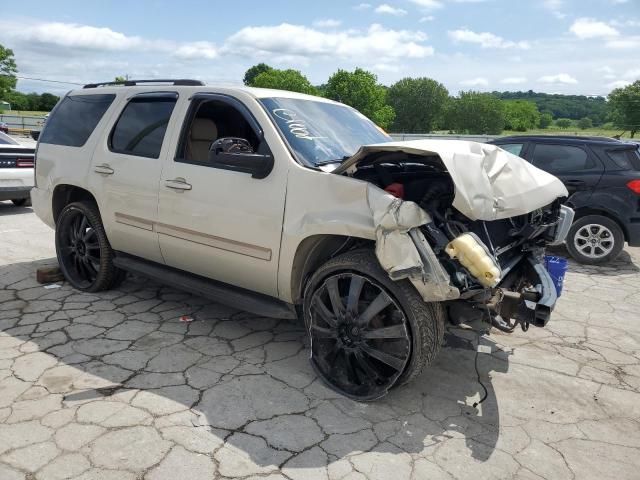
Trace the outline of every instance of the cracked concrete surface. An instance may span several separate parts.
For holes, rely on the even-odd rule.
[[[446,345],[435,364],[413,383],[395,390],[378,402],[362,404],[340,397],[323,386],[309,367],[303,329],[293,321],[261,318],[138,278],[129,278],[119,290],[94,294],[79,293],[66,285],[50,290],[35,282],[36,267],[53,262],[53,233],[28,210],[0,202],[0,480],[63,479],[87,480],[255,478],[268,479],[529,479],[637,479],[640,463],[640,249],[629,249],[612,266],[590,268],[571,263],[564,294],[547,328],[505,335],[494,331],[480,340],[494,352],[479,356],[479,370],[490,395],[476,410],[471,406],[482,394],[474,369],[475,332],[463,328],[448,330]],[[182,324],[178,318],[189,313],[196,321]]]

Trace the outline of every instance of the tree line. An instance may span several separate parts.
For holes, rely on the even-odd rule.
[[[321,96],[342,102],[355,108],[386,130],[405,133],[425,133],[437,130],[471,134],[501,134],[504,130],[523,131],[548,128],[553,125],[563,130],[574,126],[581,129],[587,129],[607,122],[619,129],[631,132],[631,136],[640,129],[640,118],[636,118],[640,111],[640,80],[627,87],[612,91],[608,98],[537,93],[532,91],[524,92],[499,92],[485,93],[473,91],[460,92],[457,96],[452,96],[443,84],[427,77],[405,78],[388,87],[378,83],[377,75],[358,67],[352,72],[341,69],[331,75],[325,84],[314,86],[299,70],[287,69],[283,70],[261,63],[248,69],[243,80],[246,86],[280,89]]]

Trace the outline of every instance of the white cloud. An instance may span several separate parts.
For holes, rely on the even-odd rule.
[[[542,83],[549,84],[576,84],[579,82],[575,78],[570,75],[566,73],[561,73],[554,75],[548,75],[540,77],[538,81]]]
[[[429,16],[424,16],[420,18],[419,22],[422,23],[433,21],[436,18],[432,15],[427,15]]]
[[[202,41],[192,42],[184,44],[178,46],[173,53],[174,56],[184,59],[213,59],[218,57],[218,51],[216,47],[213,43]]]
[[[459,29],[452,31],[448,31],[448,36],[455,42],[461,42],[478,44],[483,48],[517,48],[525,50],[530,48],[529,43],[524,41],[515,42],[506,40],[501,37],[489,32],[483,32],[479,33],[466,29]]]
[[[212,59],[218,57],[218,49],[214,43],[204,41],[186,42],[181,43],[162,39],[151,40],[135,36],[130,36],[105,27],[99,27],[70,23],[55,22],[47,23],[23,23],[18,26],[12,22],[0,22],[0,29],[7,38],[27,44],[48,47],[62,47],[55,52],[64,57],[72,56],[73,50],[112,52],[160,52],[183,59]]]
[[[561,11],[564,6],[564,0],[545,0],[542,2],[542,6],[558,19],[562,19],[567,16]]]
[[[522,84],[526,82],[528,78],[524,77],[506,77],[500,81],[501,84],[512,85]]]
[[[617,49],[636,49],[640,48],[640,36],[630,36],[632,37],[621,38],[608,40],[605,44],[606,48]]]
[[[371,4],[367,3],[361,3],[359,4],[354,6],[353,9],[356,10],[366,10],[371,8],[372,6]]]
[[[615,79],[616,77],[614,69],[607,65],[600,67],[596,70],[603,74],[603,78],[610,80]]]
[[[640,68],[635,68],[637,69],[632,69],[625,72],[622,77],[631,80],[640,79]]]
[[[374,10],[376,13],[393,15],[396,16],[405,16],[408,12],[401,8],[394,7],[388,4],[381,4]]]
[[[317,56],[334,58],[383,61],[387,59],[410,58],[424,58],[434,54],[433,48],[422,44],[428,37],[420,31],[396,30],[388,29],[378,24],[372,24],[366,32],[354,31],[322,32],[308,27],[284,23],[276,26],[267,26],[245,27],[229,37],[224,47],[225,51],[249,56],[284,55],[295,57],[304,57]]]
[[[580,39],[587,39],[605,37],[614,37],[619,35],[618,30],[603,22],[590,18],[577,18],[568,30]]]
[[[18,25],[3,21],[0,27],[4,35],[24,42],[57,45],[63,47],[96,50],[124,50],[140,48],[144,46],[146,42],[139,37],[126,35],[108,28],[60,22],[27,24]]]
[[[427,9],[434,9],[441,8],[443,5],[441,1],[437,0],[411,0],[412,2],[420,7]]]
[[[342,24],[342,20],[332,19],[320,19],[313,22],[313,26],[321,28],[334,28],[338,27]]]
[[[490,84],[489,83],[487,79],[483,77],[479,77],[477,78],[464,80],[459,82],[461,84],[459,85],[468,86],[481,86],[486,87]]]
[[[617,88],[623,88],[631,84],[632,82],[625,80],[619,80],[608,83],[606,86],[611,90]]]

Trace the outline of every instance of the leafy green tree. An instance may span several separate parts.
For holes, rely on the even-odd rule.
[[[115,82],[124,82],[126,81],[126,77],[124,76],[116,76],[114,79]]]
[[[631,139],[640,129],[640,80],[636,80],[635,82],[623,88],[614,89],[608,97],[612,110],[612,117],[615,126],[626,131],[630,131]]]
[[[265,88],[269,88],[285,90],[314,95],[318,93],[315,88],[309,81],[300,71],[289,69],[285,70],[273,69],[258,74],[252,81],[251,86]]]
[[[377,83],[377,75],[357,67],[353,72],[340,69],[328,79],[325,92],[326,97],[349,105],[362,113],[384,129],[388,129],[396,116],[394,109],[386,103],[387,89]]]
[[[0,99],[5,99],[8,93],[12,91],[15,87],[17,82],[16,74],[17,72],[17,66],[15,62],[13,51],[0,45]]]
[[[432,131],[440,120],[449,95],[448,90],[440,83],[430,78],[423,77],[419,78],[405,78],[397,82],[388,89],[387,96],[389,105],[395,110],[396,115],[393,125],[394,131],[409,133],[423,133]]]
[[[540,115],[539,126],[542,129],[547,129],[553,122],[553,118],[552,114],[548,113],[543,113]]]
[[[562,129],[566,129],[570,127],[571,127],[572,123],[571,119],[565,118],[560,118],[556,120],[556,126]]]
[[[42,93],[40,96],[39,110],[44,111],[51,111],[57,103],[59,99],[59,97],[55,95],[48,93]]]
[[[12,91],[6,95],[5,95],[4,99],[10,103],[13,110],[28,110],[29,106],[28,101],[25,94],[16,91]]]
[[[273,68],[263,62],[258,64],[251,67],[246,71],[243,79],[243,83],[248,86],[254,86],[253,83],[255,78],[262,73],[267,72]]]
[[[447,107],[445,115],[445,124],[448,129],[453,130],[459,133],[478,134],[499,134],[503,131],[505,123],[505,118],[503,102],[491,94],[471,91],[466,92],[460,92],[459,97],[451,99]]]
[[[522,131],[526,131],[537,127],[540,121],[540,114],[535,103],[522,100],[511,100],[507,101],[503,101],[505,116],[505,128],[509,130]]]
[[[584,130],[593,127],[593,123],[591,119],[588,117],[583,117],[577,122],[577,126],[581,129]]]

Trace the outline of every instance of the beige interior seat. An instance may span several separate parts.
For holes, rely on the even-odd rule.
[[[218,135],[218,131],[215,123],[210,118],[195,118],[192,124],[189,136],[189,141],[187,147],[187,157],[192,160],[203,162],[208,161],[208,153],[212,142],[216,140]]]

